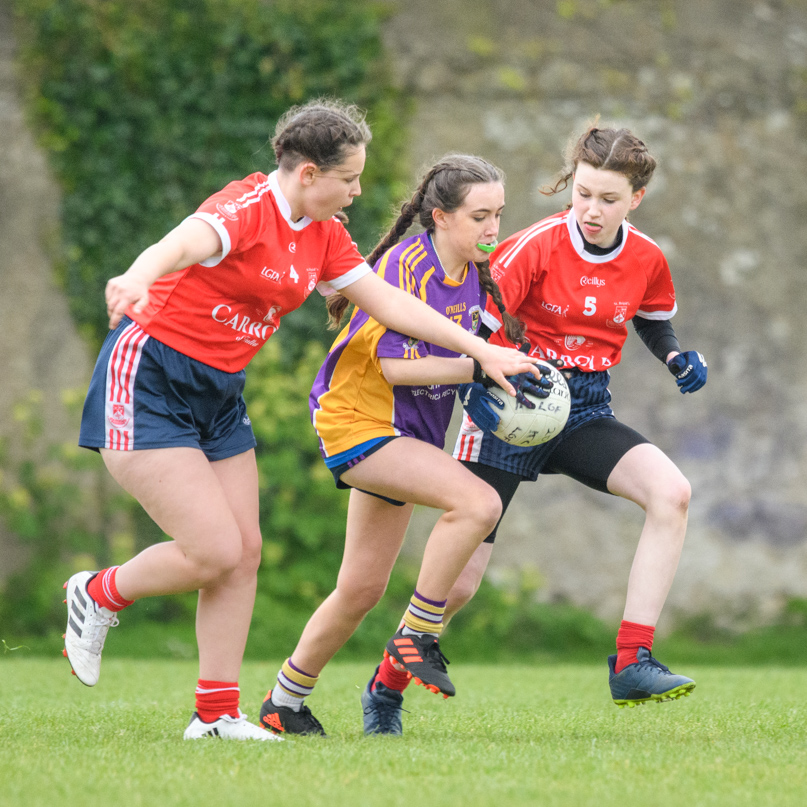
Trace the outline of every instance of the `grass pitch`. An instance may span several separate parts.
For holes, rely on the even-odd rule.
[[[359,694],[372,670],[372,664],[337,663],[328,667],[309,704],[328,732],[329,738],[298,738],[292,743],[183,742],[182,733],[191,713],[196,675],[195,662],[106,660],[98,687],[87,689],[71,676],[67,661],[0,655],[0,803],[4,807],[55,807],[211,805],[307,805],[408,807],[544,805],[551,807],[661,805],[665,807],[807,805],[807,669],[689,667],[680,671],[697,679],[693,696],[674,702],[618,710],[609,699],[606,665],[451,665],[459,696],[448,702],[414,686],[406,692],[403,738],[363,737]],[[262,696],[276,674],[280,662],[246,664],[241,678],[242,708],[256,721]]]

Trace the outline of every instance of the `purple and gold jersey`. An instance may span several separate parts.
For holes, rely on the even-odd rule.
[[[356,308],[347,326],[338,336],[316,378],[310,396],[310,409],[323,457],[331,457],[371,439],[392,436],[407,436],[417,438],[442,448],[453,409],[456,385],[410,386],[388,384],[381,370],[380,358],[419,359],[427,356],[456,357],[460,354],[387,329],[361,310]],[[398,244],[383,255],[374,268],[377,274],[391,284],[419,298],[472,333],[476,333],[483,319],[492,328],[501,324],[484,311],[486,293],[480,286],[475,265],[468,263],[461,281],[454,281],[446,276],[428,234],[421,233]]]

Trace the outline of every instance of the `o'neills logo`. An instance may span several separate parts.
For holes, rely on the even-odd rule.
[[[265,321],[253,320],[245,314],[233,313],[232,306],[221,304],[214,307],[211,313],[212,318],[217,322],[222,324],[243,335],[236,338],[240,341],[244,341],[254,346],[258,344],[257,339],[264,341],[277,329],[277,321],[276,316],[278,309],[273,308]]]
[[[592,286],[601,287],[605,285],[606,281],[602,279],[595,277],[588,277],[584,276],[580,278],[580,284],[583,286]]]

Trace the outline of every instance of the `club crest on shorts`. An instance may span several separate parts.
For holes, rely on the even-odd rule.
[[[111,412],[108,416],[108,420],[114,427],[119,429],[124,427],[129,423],[130,418],[126,412],[125,404],[112,404]]]

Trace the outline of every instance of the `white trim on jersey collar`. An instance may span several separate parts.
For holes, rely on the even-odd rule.
[[[596,255],[585,250],[585,245],[583,237],[578,229],[574,211],[570,209],[567,216],[567,226],[572,244],[575,250],[582,259],[588,262],[598,264],[610,262],[616,258],[621,252],[627,241],[629,230],[629,226],[627,220],[623,220],[621,225],[622,233],[622,240],[618,247],[604,255]]]
[[[296,222],[291,220],[291,207],[281,190],[277,180],[277,169],[268,176],[269,186],[273,194],[280,212],[292,230],[299,231],[303,229],[312,222],[311,218],[305,216]]]

